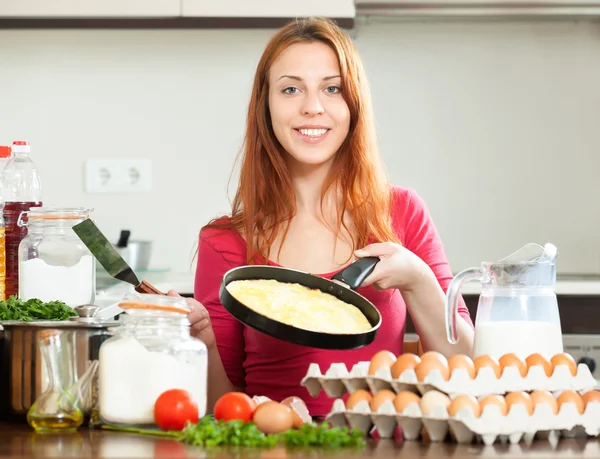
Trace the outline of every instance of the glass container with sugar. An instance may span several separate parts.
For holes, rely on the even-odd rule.
[[[154,427],[154,405],[159,396],[167,390],[176,389],[187,391],[197,405],[200,419],[206,412],[208,355],[206,345],[199,339],[191,336],[188,315],[191,310],[184,298],[149,294],[137,294],[118,304],[126,312],[120,316],[121,325],[117,329],[116,334],[102,343],[99,350],[99,365],[96,386],[91,389],[98,395],[94,399],[91,418],[93,426],[106,425],[132,427]]]
[[[96,266],[93,256],[74,231],[72,227],[90,217],[91,210],[80,208],[42,207],[33,207],[29,210],[20,213],[17,225],[28,227],[27,235],[19,245],[18,261],[19,265],[19,298],[25,301],[34,298],[47,302],[54,301],[61,301],[72,307],[85,304],[93,304],[95,297]]]

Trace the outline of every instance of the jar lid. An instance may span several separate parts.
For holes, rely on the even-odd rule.
[[[28,219],[39,220],[78,220],[88,218],[93,209],[88,209],[81,207],[31,207],[29,211],[26,212]]]
[[[154,294],[140,294],[133,297],[130,297],[119,303],[119,307],[124,310],[127,314],[134,315],[163,315],[166,313],[173,314],[186,315],[190,313],[191,309],[185,298]]]

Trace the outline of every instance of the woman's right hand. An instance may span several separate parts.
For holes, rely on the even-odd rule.
[[[192,298],[184,298],[192,311],[187,315],[191,325],[190,335],[197,337],[204,342],[204,343],[209,351],[216,346],[216,339],[212,327],[209,314],[205,307],[198,301]],[[168,296],[175,296],[180,297],[180,295],[172,290],[168,292]]]

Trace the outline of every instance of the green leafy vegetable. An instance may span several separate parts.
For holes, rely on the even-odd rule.
[[[253,422],[244,423],[240,420],[225,421],[221,420],[216,420],[210,416],[205,416],[195,424],[189,424],[181,431],[163,431],[156,429],[149,429],[119,426],[112,426],[102,425],[103,429],[115,430],[125,432],[166,437],[170,437],[189,445],[208,448],[221,446],[247,448],[271,448],[280,444],[290,448],[303,447],[340,448],[363,447],[366,443],[363,433],[358,429],[351,429],[347,427],[331,427],[327,422],[319,423],[305,424],[298,429],[292,429],[280,434],[265,434],[260,431]]]
[[[358,429],[350,429],[346,426],[342,427],[331,427],[325,422],[320,424],[305,424],[297,429],[292,429],[280,434],[284,443],[288,446],[314,446],[339,447],[359,447],[365,445],[364,434]]]
[[[4,301],[0,301],[0,320],[16,320],[28,322],[36,320],[65,320],[70,317],[77,316],[76,312],[70,307],[63,302],[57,301],[44,302],[38,299],[31,299],[23,301],[12,295],[10,298]]]
[[[240,420],[224,421],[218,421],[208,416],[202,419],[196,424],[188,424],[181,433],[178,439],[183,442],[191,445],[208,447],[215,446],[238,446],[261,447],[272,447],[280,443],[292,447],[312,446],[331,447],[360,447],[365,445],[364,434],[359,430],[346,427],[332,427],[326,422],[319,424],[306,424],[298,429],[291,429],[281,434],[266,435],[259,430],[253,422],[244,423]]]
[[[204,446],[208,447],[217,446],[232,446],[271,447],[276,445],[278,441],[278,437],[274,435],[266,435],[259,430],[253,422],[245,423],[240,420],[224,421],[222,420],[218,421],[208,416],[200,420],[195,424],[188,424],[181,433],[179,440],[185,443],[197,446]]]

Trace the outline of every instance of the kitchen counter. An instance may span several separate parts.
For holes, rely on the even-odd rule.
[[[75,433],[65,434],[35,434],[28,425],[0,422],[0,458],[48,458],[52,457],[135,458],[164,458],[203,457],[226,458],[240,457],[257,458],[302,458],[337,457],[341,458],[366,457],[380,458],[399,457],[413,458],[418,457],[447,458],[501,457],[506,459],[517,458],[550,457],[600,457],[600,441],[593,439],[561,439],[554,448],[548,440],[537,440],[529,446],[522,443],[517,445],[499,444],[493,446],[475,445],[460,445],[452,443],[398,442],[391,440],[370,441],[367,447],[357,451],[308,449],[293,451],[279,448],[245,451],[243,455],[238,451],[226,448],[208,451],[198,447],[190,447],[169,439],[106,431],[81,429]]]

